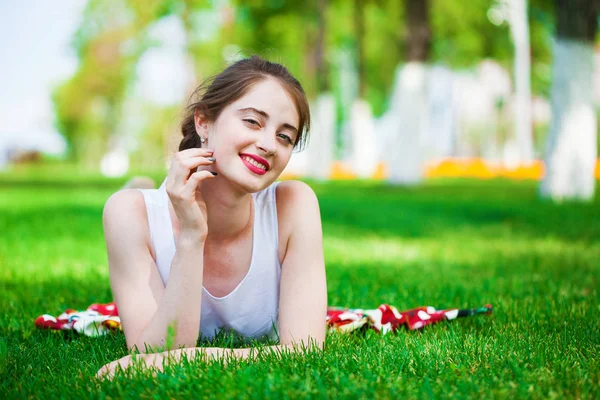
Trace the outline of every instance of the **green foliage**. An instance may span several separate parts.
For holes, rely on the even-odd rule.
[[[70,145],[70,159],[83,161],[89,165],[96,165],[104,152],[108,150],[108,139],[114,135],[121,116],[122,106],[128,89],[134,81],[135,66],[143,53],[150,45],[144,34],[147,27],[158,19],[176,10],[179,1],[155,1],[148,4],[132,0],[121,0],[108,3],[103,1],[91,0],[87,5],[84,11],[82,22],[73,39],[73,45],[79,57],[79,65],[75,74],[56,89],[53,95],[58,130],[64,135]]]
[[[456,67],[470,67],[482,59],[492,58],[508,67],[513,55],[513,48],[507,23],[497,27],[489,21],[486,14],[490,6],[490,0],[474,0],[467,2],[439,0],[433,1],[431,13],[433,42],[432,60],[437,61]]]
[[[58,87],[53,96],[58,129],[69,141],[72,159],[85,161],[90,165],[97,165],[99,157],[105,152],[123,114],[123,105],[136,79],[135,68],[143,53],[155,44],[150,42],[147,33],[152,26],[166,16],[180,18],[185,29],[188,50],[199,82],[221,71],[237,55],[227,53],[239,49],[240,57],[255,53],[284,64],[302,82],[309,97],[313,100],[319,94],[316,49],[319,45],[319,0],[300,2],[277,0],[263,0],[219,2],[204,0],[159,0],[150,2],[119,0],[108,3],[98,0],[91,0],[85,9],[82,22],[73,39],[73,45],[79,57],[79,67],[72,77]],[[495,2],[488,0],[431,0],[430,5],[430,23],[432,34],[431,62],[458,68],[472,68],[485,58],[494,59],[506,68],[512,70],[513,48],[507,23],[496,26],[488,19],[488,12]],[[365,95],[377,117],[387,109],[392,90],[395,70],[405,59],[404,55],[406,38],[403,2],[394,0],[366,0],[358,2],[364,27],[362,63],[364,67]],[[350,111],[347,102],[357,93],[342,76],[357,76],[358,60],[354,1],[330,0],[325,2],[324,16],[323,64],[329,86],[337,98],[340,120],[347,119]],[[531,0],[529,12],[532,56],[532,85],[534,94],[548,94],[551,76],[551,38],[554,28],[554,8],[551,0]],[[142,151],[148,150],[153,158],[166,150],[164,137],[173,131],[166,131],[156,134],[156,126],[172,126],[171,120],[156,121],[157,117],[151,117],[142,133]],[[167,118],[171,110],[155,113]]]
[[[58,87],[53,96],[58,129],[70,143],[70,158],[84,161],[91,164],[97,164],[99,158],[107,148],[108,139],[114,132],[120,118],[120,110],[128,86],[132,78],[136,61],[145,48],[136,36],[139,31],[138,20],[125,0],[113,2],[90,1],[85,8],[82,23],[74,38],[74,46],[79,57],[79,66],[73,77]]]
[[[551,81],[552,48],[552,40],[555,28],[555,22],[553,1],[549,0],[532,0],[530,3],[529,18],[530,36],[532,60],[531,80],[533,93],[542,96],[549,97]]]
[[[373,2],[366,5],[365,10],[365,60],[367,87],[366,100],[372,105],[374,115],[380,115],[386,111],[394,82],[395,71],[400,61],[404,59],[403,46],[403,28],[405,24],[401,2],[395,1]]]
[[[68,307],[82,308],[111,298],[101,220],[103,203],[126,179],[112,180],[56,167],[11,170],[1,176],[0,223],[5,228],[0,245],[0,355],[6,354],[6,370],[0,374],[0,398],[32,397],[137,398],[341,398],[599,398],[597,378],[600,373],[598,330],[600,210],[598,196],[593,204],[570,203],[559,205],[537,200],[535,182],[433,180],[412,188],[393,188],[377,182],[354,182],[310,183],[320,199],[330,305],[372,308],[386,302],[402,309],[422,304],[440,307],[494,305],[494,314],[430,327],[422,332],[404,332],[382,337],[370,331],[365,336],[328,334],[325,352],[302,355],[260,355],[256,361],[217,362],[185,359],[153,377],[149,372],[120,374],[114,381],[96,382],[93,375],[104,364],[128,354],[122,332],[97,339],[33,329],[33,319],[44,313],[56,314]],[[221,337],[217,342],[200,344],[229,347],[240,344]]]

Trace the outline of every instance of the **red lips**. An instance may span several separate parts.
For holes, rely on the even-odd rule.
[[[258,156],[253,154],[242,153],[239,155],[243,157],[245,156],[251,158],[257,162],[264,165],[266,167],[266,171],[270,169],[270,165],[268,161]]]

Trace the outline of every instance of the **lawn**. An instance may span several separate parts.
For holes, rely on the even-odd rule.
[[[58,314],[63,310],[111,300],[101,219],[104,201],[125,182],[77,173],[55,173],[40,167],[34,175],[30,169],[0,174],[0,398],[44,397],[115,398],[127,397],[158,398],[310,398],[314,397],[381,398],[600,398],[600,296],[600,203],[557,205],[537,199],[535,182],[455,180],[432,180],[411,188],[390,187],[378,182],[336,182],[325,184],[309,182],[321,200],[329,305],[374,308],[384,302],[402,309],[423,305],[438,307],[473,307],[493,303],[494,314],[435,325],[420,332],[405,332],[381,337],[371,331],[364,335],[328,334],[325,352],[298,356],[262,356],[261,360],[223,363],[195,361],[172,366],[159,375],[118,376],[114,381],[98,382],[92,377],[103,364],[127,354],[122,332],[95,339],[70,334],[35,330],[33,320],[42,313]]]

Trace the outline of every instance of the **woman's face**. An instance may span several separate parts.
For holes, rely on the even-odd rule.
[[[216,178],[226,179],[248,192],[253,193],[266,188],[276,180],[289,162],[298,133],[299,119],[293,100],[280,83],[275,78],[268,78],[253,85],[246,95],[225,107],[214,123],[207,123],[196,115],[196,129],[200,135],[208,138],[205,147],[214,150],[215,163],[212,168],[220,175]]]

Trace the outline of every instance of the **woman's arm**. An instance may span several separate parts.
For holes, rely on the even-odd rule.
[[[305,183],[298,181],[287,181],[279,184],[277,190],[277,202],[279,221],[285,221],[283,228],[289,231],[285,255],[283,260],[280,286],[279,315],[279,327],[280,343],[284,345],[303,344],[304,346],[315,345],[322,348],[325,337],[325,326],[327,302],[327,292],[322,237],[321,217],[317,198],[313,190]]]
[[[206,215],[206,206],[198,188],[202,181],[214,178],[214,173],[198,167],[213,165],[213,150],[192,147],[174,154],[166,181],[166,191],[172,204],[180,226],[181,232],[176,244],[176,252],[171,264],[168,284],[164,288],[150,250],[150,236],[147,213],[142,194],[136,190],[125,190],[113,194],[105,204],[103,220],[108,256],[112,291],[122,320],[128,347],[137,347],[141,352],[152,351],[156,346],[170,348],[194,346],[199,335],[203,273],[204,245],[208,229]]]
[[[233,358],[240,359],[253,359],[262,352],[279,354],[286,353],[314,351],[320,349],[315,346],[305,348],[292,345],[276,345],[253,348],[240,348],[234,349],[207,347],[208,348],[185,348],[157,353],[128,355],[105,365],[97,372],[96,377],[102,379],[112,379],[119,369],[124,370],[137,364],[143,369],[152,368],[162,372],[165,365],[173,363],[179,363],[184,357],[190,361],[200,357],[203,361],[214,360],[226,362]]]
[[[182,232],[177,242],[176,252],[172,262],[168,285],[164,286],[148,247],[149,233],[143,196],[138,190],[122,190],[112,195],[106,203],[103,214],[103,223],[107,248],[112,291],[122,320],[128,348],[137,347],[140,352],[152,351],[151,348],[168,346],[171,348],[195,346],[200,328],[201,291],[203,274],[203,238],[192,231]],[[168,330],[171,325],[175,333],[172,343],[167,343]]]

